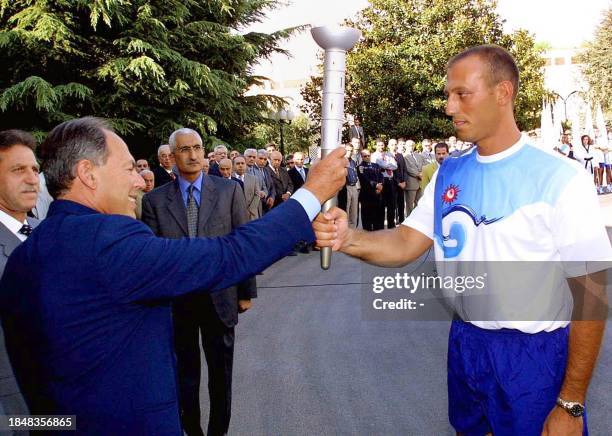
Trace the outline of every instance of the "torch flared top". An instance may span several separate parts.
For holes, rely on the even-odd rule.
[[[318,45],[325,50],[332,49],[339,49],[347,51],[354,47],[361,35],[361,32],[357,29],[339,26],[325,26],[321,27],[316,27],[311,29],[312,36]]]

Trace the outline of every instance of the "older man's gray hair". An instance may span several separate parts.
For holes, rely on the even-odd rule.
[[[220,151],[224,151],[226,154],[228,151],[228,150],[226,146],[222,144],[221,144],[214,146],[214,151],[216,152]]]
[[[257,153],[258,157],[263,156],[268,157],[268,153],[266,149],[260,149],[256,151],[258,152]]]
[[[77,176],[76,167],[80,160],[89,160],[96,166],[100,166],[106,163],[109,153],[106,142],[105,131],[114,132],[109,123],[101,119],[92,117],[85,117],[64,122],[57,126],[51,131],[38,149],[49,193],[55,199],[70,189],[73,181]]]
[[[188,128],[183,128],[176,130],[170,135],[169,140],[170,152],[174,153],[176,146],[176,137],[179,135],[192,135],[196,137],[200,145],[204,144],[203,143],[201,137],[198,132],[192,129]]]
[[[244,150],[244,156],[250,155],[257,154],[257,150],[253,148],[249,148]]]
[[[158,147],[157,153],[158,157],[166,150],[171,151],[170,148],[171,147],[167,144],[163,144]]]
[[[138,174],[141,176],[142,176],[146,175],[150,173],[150,174],[154,174],[151,170],[145,169],[143,170]]]

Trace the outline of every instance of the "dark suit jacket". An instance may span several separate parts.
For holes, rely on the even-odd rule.
[[[21,394],[11,366],[6,348],[4,334],[2,328],[0,328],[0,414],[28,414],[28,410]],[[16,247],[23,242],[6,227],[0,222],[0,277],[2,275],[9,257]],[[27,221],[32,227],[36,227],[40,221],[28,216]]]
[[[165,185],[165,184],[173,181],[173,179],[169,173],[163,168],[159,166],[154,168],[153,167],[152,171],[154,174],[154,187],[156,188]]]
[[[219,165],[217,162],[213,161],[209,164],[209,168],[208,175],[213,176],[222,177],[222,175],[220,172]]]
[[[290,177],[293,184],[293,187],[295,191],[302,187],[305,181],[300,174],[296,168],[294,167],[288,171],[288,173]],[[303,167],[306,177],[308,176],[308,168],[304,167]]]
[[[56,200],[51,204],[48,216],[24,243],[15,249],[8,262],[0,284],[0,314],[6,335],[7,348],[19,384],[32,414],[77,414],[77,435],[182,435],[179,414],[170,301],[174,298],[198,290],[214,291],[226,288],[255,275],[289,253],[299,240],[314,240],[311,223],[302,206],[296,200],[289,200],[259,220],[253,221],[221,238],[168,239],[158,238],[144,223],[125,216],[102,214],[81,204],[65,200]]]
[[[209,237],[222,236],[228,234],[234,229],[249,221],[243,192],[238,182],[218,177],[211,177],[203,174],[200,208],[198,218],[197,237]],[[178,179],[172,183],[167,184],[146,194],[143,199],[142,210],[142,221],[150,227],[157,236],[175,239],[188,237],[186,209],[180,191]],[[238,299],[251,299],[257,296],[255,279],[254,278],[210,295],[218,316],[227,327],[234,327],[238,321]],[[189,295],[181,299],[181,304],[190,304],[201,295]]]
[[[286,169],[281,167],[278,171],[278,175],[272,168],[270,171],[275,190],[274,207],[282,203],[283,204],[282,195],[288,192],[292,194],[294,191],[293,183]]]
[[[406,161],[401,153],[396,153],[394,157],[397,163],[397,169],[393,171],[394,175],[394,179],[396,183],[406,182],[409,175],[407,171],[406,165]]]

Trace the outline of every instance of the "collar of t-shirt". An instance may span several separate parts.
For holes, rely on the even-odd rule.
[[[187,204],[189,195],[188,189],[192,184],[179,175],[178,178],[181,195],[185,206],[187,208]],[[203,182],[203,176],[201,172],[198,177],[193,183],[194,188],[193,193],[194,198],[198,207],[200,206],[201,194],[201,190]]]
[[[510,147],[498,153],[491,155],[485,156],[479,155],[477,146],[472,148],[476,154],[476,158],[478,162],[485,163],[490,163],[498,161],[506,158],[516,153],[528,142],[526,137],[522,134],[518,141]]]
[[[0,210],[0,222],[6,227],[18,238],[22,241],[25,241],[28,237],[18,232],[20,230],[24,224],[28,224],[27,219],[23,222],[20,222],[16,219],[4,211]]]

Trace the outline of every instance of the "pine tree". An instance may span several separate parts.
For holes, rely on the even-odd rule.
[[[270,34],[242,32],[245,27],[260,20],[267,10],[278,5],[276,0],[0,0],[0,57],[3,67],[0,71],[0,128],[25,128],[41,136],[59,122],[76,117],[94,115],[109,119],[118,132],[126,137],[131,149],[140,153],[153,153],[157,145],[166,141],[170,132],[184,126],[194,128],[210,141],[214,134],[230,142],[248,132],[248,126],[261,120],[272,97],[243,95],[249,86],[261,80],[251,70],[256,61],[281,50],[277,44],[294,30],[287,29]]]

